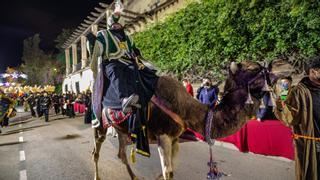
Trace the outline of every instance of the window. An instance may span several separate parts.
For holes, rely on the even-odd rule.
[[[76,89],[76,93],[79,94],[80,92],[80,87],[79,82],[77,82],[75,83]]]
[[[68,90],[68,86],[69,85],[65,84],[65,91],[67,94]]]

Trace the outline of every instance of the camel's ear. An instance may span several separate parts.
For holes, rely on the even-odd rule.
[[[273,65],[274,61],[272,60],[273,61],[269,62],[267,67],[270,73],[271,71],[272,73]]]
[[[234,75],[238,70],[238,64],[237,66],[236,62],[232,61],[234,62],[231,62],[230,69],[231,73]]]
[[[257,63],[259,64],[259,65],[265,68],[268,68],[270,64],[266,61],[261,61]],[[272,66],[272,65],[271,64],[271,66]]]

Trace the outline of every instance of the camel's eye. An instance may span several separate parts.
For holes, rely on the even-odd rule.
[[[247,67],[247,71],[248,70],[252,72],[256,72],[260,70],[260,67],[256,65],[251,65]]]

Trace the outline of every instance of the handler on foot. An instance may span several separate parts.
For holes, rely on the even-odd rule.
[[[281,120],[292,127],[293,129],[295,144],[296,180],[319,180],[320,178],[320,113],[319,109],[320,105],[320,57],[318,56],[310,60],[306,65],[306,72],[309,76],[302,79],[297,86],[293,87],[289,92],[286,100],[282,101],[280,97],[277,103],[277,107],[274,114]]]

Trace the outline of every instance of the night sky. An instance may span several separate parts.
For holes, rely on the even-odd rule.
[[[76,28],[90,12],[101,2],[109,3],[112,0],[1,0],[0,4],[0,72],[3,72],[7,66],[18,66],[21,62],[23,40],[37,33],[39,33],[42,40],[41,48],[48,52],[56,51],[54,47],[54,40],[63,28]]]

